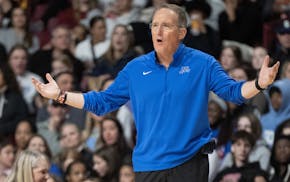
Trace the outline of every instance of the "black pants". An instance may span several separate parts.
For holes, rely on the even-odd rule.
[[[201,152],[198,152],[197,154],[188,161],[180,165],[173,168],[159,171],[147,172],[135,172],[136,182],[207,182],[208,180],[209,167],[208,160],[208,155]]]

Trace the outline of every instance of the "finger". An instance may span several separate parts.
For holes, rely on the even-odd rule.
[[[49,73],[46,73],[46,78],[48,81],[48,82],[52,83],[50,82],[55,82],[55,81]]]
[[[278,72],[279,66],[280,66],[280,62],[278,60],[273,66],[274,71]]]
[[[270,59],[268,55],[264,58],[264,59],[262,67],[268,67]]]

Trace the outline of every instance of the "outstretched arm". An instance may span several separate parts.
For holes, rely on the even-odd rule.
[[[49,73],[46,74],[46,78],[48,81],[49,82],[45,84],[34,78],[33,77],[32,82],[37,91],[44,97],[47,98],[57,100],[60,95],[61,91],[59,87],[55,81]],[[84,102],[84,98],[82,93],[65,92],[66,96],[66,99],[65,104],[81,109],[83,108]]]
[[[261,91],[257,89],[255,81],[256,82],[257,79],[257,82],[259,87],[264,89],[268,87],[269,85],[273,83],[276,77],[279,68],[280,62],[278,62],[274,65],[272,67],[268,67],[269,63],[269,56],[266,56],[263,62],[258,78],[255,80],[246,82],[243,84],[241,92],[242,92],[242,96],[247,99],[248,99],[254,96],[260,92]]]

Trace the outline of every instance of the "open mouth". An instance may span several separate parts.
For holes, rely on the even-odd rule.
[[[157,39],[157,42],[160,43],[162,42],[162,39]]]

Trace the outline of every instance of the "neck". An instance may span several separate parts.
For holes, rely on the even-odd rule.
[[[166,68],[168,68],[171,63],[172,63],[173,59],[173,55],[164,55],[158,54],[157,57],[161,65],[162,65]]]
[[[243,166],[247,163],[245,161],[235,160],[235,164],[237,168],[238,166],[238,168]]]
[[[117,60],[121,58],[124,54],[124,51],[122,50],[117,50],[115,51],[114,52],[114,56],[115,60]]]

